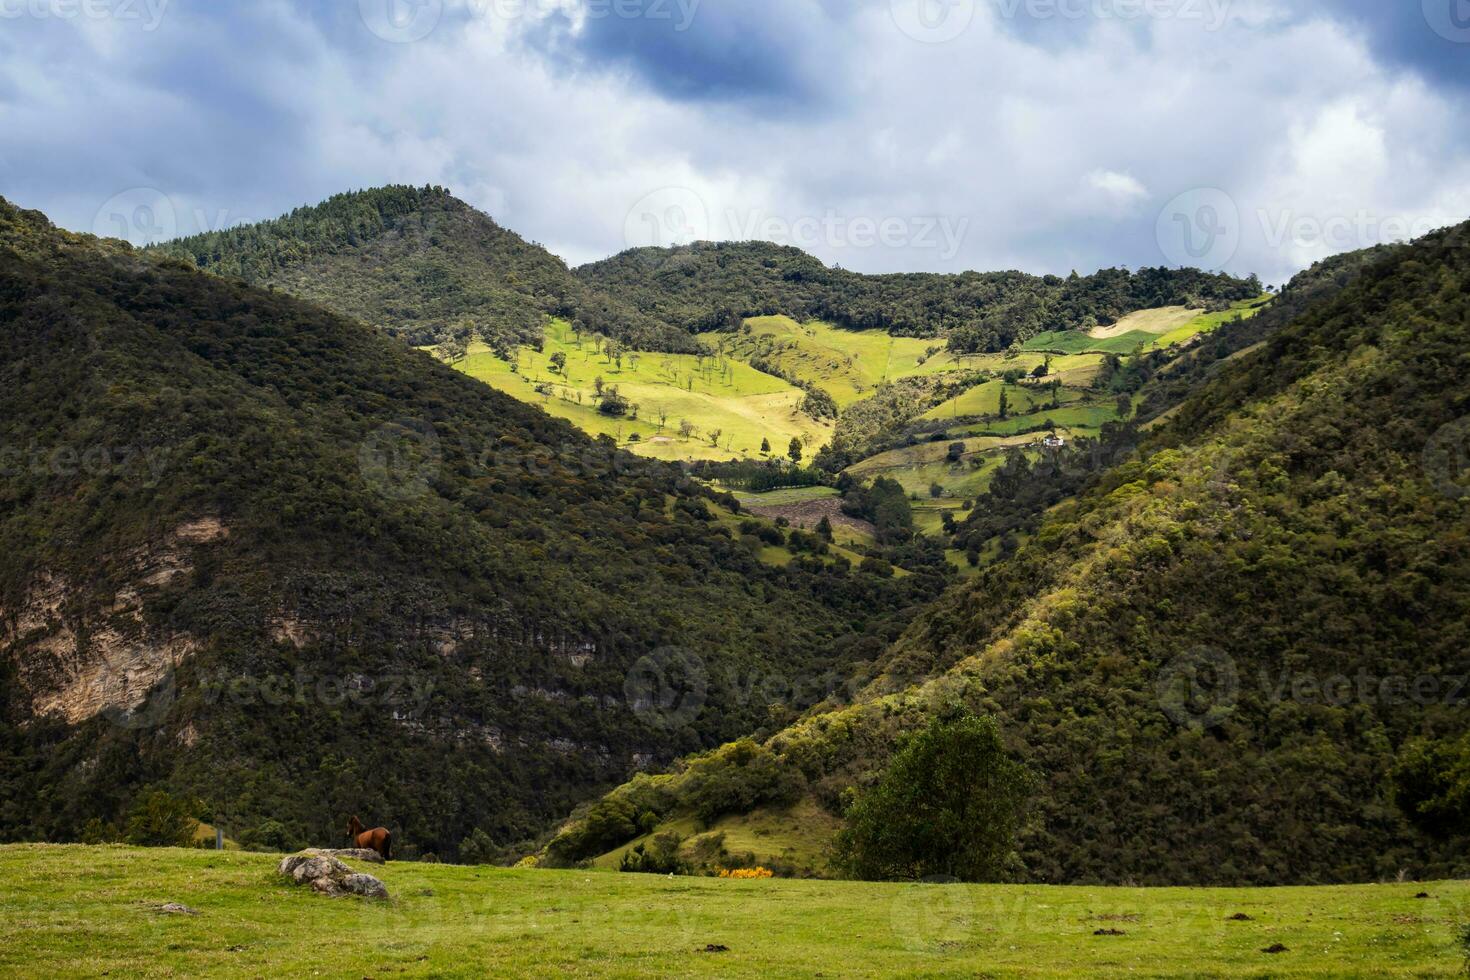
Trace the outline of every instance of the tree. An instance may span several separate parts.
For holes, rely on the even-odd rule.
[[[459,859],[461,864],[470,865],[481,865],[493,863],[498,852],[492,840],[484,831],[477,827],[461,842],[459,849]]]
[[[1395,802],[1410,822],[1431,835],[1447,837],[1465,833],[1470,826],[1470,733],[1455,739],[1432,740],[1423,738],[1412,739],[1404,745],[1390,774]]]
[[[957,463],[962,459],[966,450],[966,444],[961,441],[951,443],[948,447],[947,458],[950,463]]]
[[[656,413],[658,421],[658,429],[661,433],[666,426],[668,413],[667,408],[662,405],[656,406]]]
[[[803,448],[802,443],[799,437],[793,436],[790,442],[787,455],[791,460],[793,464],[799,466],[803,457]]]
[[[441,341],[435,349],[436,355],[447,363],[453,364],[467,357],[467,345],[464,339],[458,336],[450,336]]]
[[[605,384],[604,379],[599,375],[594,378],[594,388],[595,396],[600,399],[603,395]]]
[[[937,499],[943,496],[944,491],[944,487],[936,482],[931,484],[929,491],[931,497]]]
[[[698,430],[698,427],[686,419],[681,419],[678,426],[681,437],[687,440]]]
[[[620,394],[619,389],[615,386],[605,388],[598,410],[603,414],[615,418],[621,418],[629,412],[630,402]]]
[[[1116,404],[1117,414],[1120,420],[1127,420],[1133,413],[1133,406],[1132,399],[1128,394],[1123,394],[1118,397]]]
[[[1034,783],[1029,770],[1006,754],[995,720],[966,713],[949,720],[937,718],[903,744],[876,785],[858,796],[847,812],[847,827],[837,835],[837,862],[850,876],[873,880],[911,880],[942,876],[973,882],[1004,880],[1022,818],[1022,809]]]
[[[549,362],[553,371],[560,374],[564,374],[567,360],[565,353],[559,351],[551,355]]]
[[[763,438],[760,447],[760,453],[768,455],[771,451],[771,446],[768,438]]]
[[[1051,358],[1047,357],[1044,362],[1036,367],[1032,372],[1032,376],[1036,378],[1043,378],[1048,376],[1050,372]]]
[[[717,428],[708,433],[708,436],[713,447],[718,447],[719,441],[723,434],[723,430],[718,428]]]
[[[188,803],[161,790],[154,790],[143,796],[133,807],[127,824],[126,837],[128,843],[141,846],[183,847],[191,845],[198,823]]]
[[[824,540],[830,543],[834,540],[834,532],[832,524],[828,516],[824,515],[816,526],[815,530],[816,534]]]
[[[998,413],[1000,419],[1004,420],[1008,418],[1009,408],[1008,390],[1004,387],[1002,387],[999,400]]]

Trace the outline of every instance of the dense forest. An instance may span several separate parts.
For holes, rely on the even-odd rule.
[[[1470,251],[1463,247],[1468,226],[1324,266],[1301,282],[1305,300],[1269,338],[1215,367],[1177,412],[1072,499],[1054,504],[1013,557],[988,566],[929,608],[879,660],[880,677],[853,705],[810,716],[764,742],[743,742],[688,760],[670,775],[631,782],[566,826],[547,859],[574,860],[601,842],[588,836],[608,807],[625,806],[651,822],[685,813],[704,819],[807,797],[841,815],[853,789],[876,785],[904,736],[957,709],[994,719],[1012,758],[1036,776],[1009,876],[1025,881],[1232,884],[1450,877],[1470,872],[1465,678],[1470,675],[1470,545],[1464,448],[1470,405]]]
[[[573,271],[540,246],[528,242],[438,187],[391,186],[343,194],[270,221],[184,238],[155,247],[211,273],[289,292],[423,346],[454,338],[480,338],[503,352],[517,345],[540,346],[547,316],[564,317],[585,332],[615,338],[631,349],[684,352],[700,349],[693,333],[737,328],[746,317],[771,314],[822,320],[850,329],[879,328],[898,335],[944,338],[956,352],[996,351],[1047,330],[1088,329],[1138,310],[1170,305],[1212,308],[1261,295],[1260,282],[1190,269],[1109,269],[1087,276],[1034,276],[1019,272],[867,276],[829,267],[801,250],[764,243],[699,243],[685,248],[633,250]]]
[[[573,277],[559,258],[504,228],[439,187],[390,186],[366,191],[340,194],[319,205],[299,208],[276,220],[181,239],[158,247],[158,251],[190,260],[201,269],[252,284],[279,288],[423,346],[454,336],[478,336],[500,350],[523,344],[539,348],[547,316],[561,316],[638,349],[692,351],[698,346],[685,333],[646,317]]]
[[[944,337],[956,352],[994,352],[1048,330],[1083,329],[1109,324],[1136,310],[1173,305],[1215,307],[1261,295],[1260,281],[1186,269],[1110,269],[1088,276],[1034,276],[1015,271],[990,273],[863,275],[829,267],[799,249],[752,241],[748,243],[701,243],[674,249],[639,248],[574,270],[581,281],[622,299],[645,314],[697,332],[737,328],[746,317],[781,314],[800,320],[820,319],[848,329],[882,329],[897,336]]]
[[[0,202],[0,446],[6,447],[0,506],[0,839],[76,840],[86,828],[116,826],[160,789],[244,840],[257,833],[281,846],[336,843],[348,812],[391,825],[405,853],[452,854],[476,830],[502,845],[531,837],[582,799],[642,768],[761,729],[772,721],[759,679],[842,675],[872,658],[945,583],[942,576],[886,577],[811,557],[777,568],[757,560],[761,545],[715,519],[732,506],[671,466],[638,460],[462,375],[374,330],[288,296],[202,273],[179,259],[56,230],[40,215]],[[783,696],[797,707],[823,694],[801,688]],[[688,696],[697,712],[670,714]]]

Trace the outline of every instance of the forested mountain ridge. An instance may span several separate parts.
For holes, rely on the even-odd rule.
[[[852,706],[814,715],[759,745],[734,746],[688,761],[671,775],[620,787],[607,801],[666,821],[744,812],[739,799],[815,800],[839,815],[849,786],[871,784],[904,734],[961,705],[998,721],[1011,752],[1038,776],[1012,874],[1028,881],[1182,884],[1304,883],[1464,875],[1470,863],[1461,779],[1470,657],[1470,502],[1464,451],[1470,405],[1470,225],[1370,256],[1256,349],[1224,364],[1157,437],[1076,498],[1056,506],[1017,555],[988,567],[926,610],[883,658],[887,680]],[[569,822],[550,856],[575,860],[602,808]]]
[[[579,279],[651,316],[696,332],[737,328],[745,318],[779,314],[800,320],[819,319],[847,329],[880,329],[900,336],[947,337],[954,352],[996,352],[1044,331],[1082,329],[1106,325],[1136,310],[1175,305],[1208,306],[1255,298],[1263,292],[1258,281],[1185,269],[1109,269],[1084,277],[1035,276],[1020,272],[864,275],[829,267],[799,249],[762,242],[730,243],[701,242],[686,247],[635,249],[573,270]]]
[[[0,839],[74,840],[89,822],[118,824],[148,788],[198,800],[202,815],[242,837],[275,823],[277,842],[335,842],[347,812],[390,824],[404,846],[451,855],[476,828],[503,844],[535,835],[550,818],[637,768],[750,732],[768,722],[767,707],[742,686],[750,673],[846,671],[896,632],[934,583],[884,579],[811,560],[773,569],[715,519],[725,506],[671,466],[637,460],[470,379],[372,329],[291,297],[200,273],[183,261],[55,229],[41,215],[0,202],[0,465]],[[699,718],[671,726],[660,712],[673,671],[691,652],[698,667]]]
[[[561,316],[640,349],[692,351],[698,346],[686,334],[640,314],[574,279],[562,261],[437,187],[389,186],[335,196],[318,205],[299,208],[277,219],[176,240],[156,247],[161,252],[190,260],[205,271],[287,291],[422,346],[453,336],[481,336],[494,347],[507,349],[520,344],[539,346],[547,316]]]

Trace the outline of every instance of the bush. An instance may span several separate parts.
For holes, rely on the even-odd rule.
[[[146,794],[136,802],[128,820],[126,834],[127,843],[139,846],[179,847],[191,846],[198,823],[189,804],[161,790],[155,790]]]
[[[95,817],[88,820],[81,831],[80,838],[81,843],[91,845],[114,843],[120,842],[121,835],[115,825]]]
[[[300,843],[279,821],[268,820],[257,827],[240,834],[239,842],[244,848],[254,851],[291,852],[299,849]]]
[[[951,721],[938,719],[909,739],[897,753],[878,784],[859,795],[847,813],[847,827],[837,835],[837,865],[853,877],[880,880],[909,880],[940,876],[969,881],[994,881],[1004,879],[1032,780],[1026,768],[1006,755],[996,723],[991,718],[963,715]]]
[[[690,872],[689,866],[679,857],[679,850],[683,840],[676,832],[666,832],[657,835],[649,842],[639,844],[623,855],[619,868],[620,872],[658,874],[673,874],[684,875]]]

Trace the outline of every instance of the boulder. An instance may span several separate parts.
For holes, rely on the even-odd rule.
[[[307,884],[316,892],[334,897],[349,895],[371,898],[389,898],[388,892],[382,882],[374,876],[354,872],[332,854],[304,852],[283,858],[278,867],[278,873],[298,884]]]

